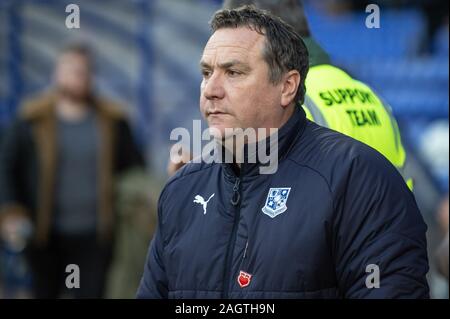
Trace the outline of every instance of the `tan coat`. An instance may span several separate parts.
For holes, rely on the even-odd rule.
[[[54,93],[50,92],[38,98],[26,103],[19,113],[20,119],[30,123],[33,140],[35,144],[38,162],[37,198],[35,210],[33,214],[35,222],[35,242],[41,246],[47,242],[51,225],[53,211],[55,179],[55,173],[57,161],[56,127],[55,104],[56,99]],[[91,104],[95,109],[98,121],[100,138],[100,143],[98,169],[98,184],[99,190],[98,202],[99,212],[98,235],[100,240],[107,240],[111,238],[114,221],[113,207],[113,180],[117,133],[115,124],[119,121],[124,120],[124,114],[117,105],[105,100],[93,97]],[[17,202],[0,203],[0,216],[2,211],[30,213],[28,208]]]

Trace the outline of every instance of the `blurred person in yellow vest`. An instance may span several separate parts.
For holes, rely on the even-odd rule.
[[[305,85],[307,89],[303,107],[308,118],[316,123],[347,135],[367,144],[381,153],[395,166],[402,175],[411,190],[413,189],[413,179],[407,168],[407,159],[397,123],[393,116],[389,105],[367,85],[353,78],[343,70],[331,64],[330,58],[327,54],[312,37],[301,1],[295,0],[225,0],[222,8],[229,9],[236,8],[243,5],[253,5],[260,9],[269,11],[291,25],[302,38],[309,52],[310,66]]]

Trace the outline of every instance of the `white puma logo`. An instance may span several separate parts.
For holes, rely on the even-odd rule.
[[[201,204],[203,208],[203,213],[206,214],[207,205],[209,201],[215,194],[214,192],[208,199],[206,202],[203,197],[200,195],[196,195],[194,201],[192,202],[196,203]]]

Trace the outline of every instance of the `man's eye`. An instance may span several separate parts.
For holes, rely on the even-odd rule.
[[[211,73],[211,71],[209,70],[202,70],[202,75],[205,79],[206,78],[210,77]]]
[[[234,70],[229,70],[227,71],[228,75],[233,77],[241,75],[242,73],[238,71]]]

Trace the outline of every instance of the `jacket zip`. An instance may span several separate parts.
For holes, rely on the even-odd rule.
[[[234,222],[232,232],[228,246],[227,250],[226,261],[226,266],[224,274],[224,286],[222,294],[223,299],[228,299],[230,283],[230,278],[232,274],[232,262],[234,250],[235,245],[237,236],[237,230],[239,222],[240,216],[240,180],[241,179],[237,178],[233,187],[233,195],[230,201],[234,208],[235,214]]]
[[[248,245],[248,240],[247,240],[244,250],[243,256],[240,263],[239,268],[239,270],[247,271],[247,267],[244,267],[244,263],[247,255]]]
[[[245,247],[243,256],[242,261],[244,261],[244,259],[245,259],[248,247],[248,241],[247,239],[246,246]]]

